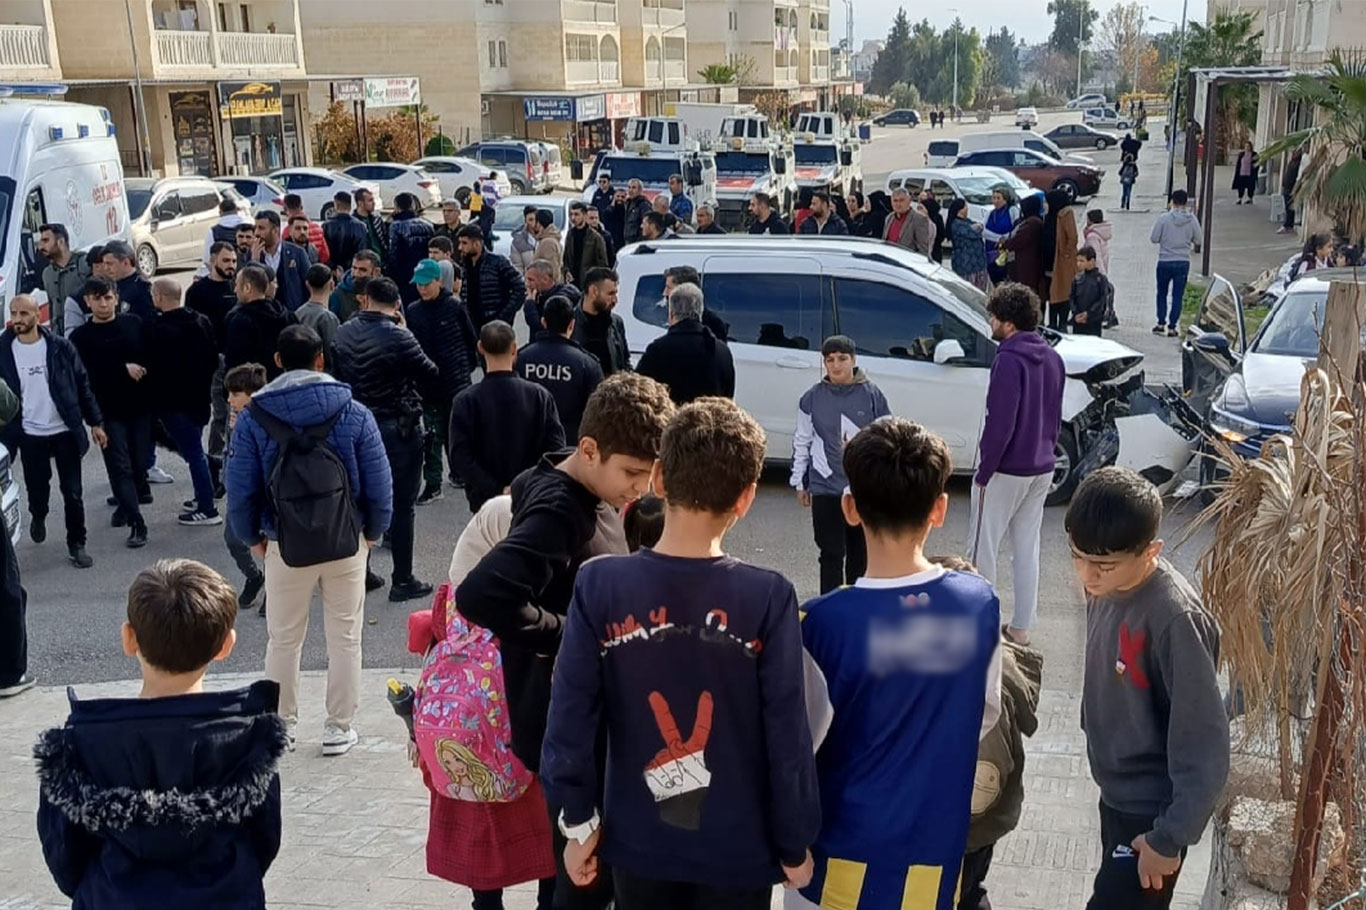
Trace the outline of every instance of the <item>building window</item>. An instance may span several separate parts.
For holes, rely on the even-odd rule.
[[[587,35],[566,35],[565,43],[566,51],[566,60],[570,62],[591,62],[596,60],[596,42],[593,36]]]
[[[506,41],[502,40],[498,40],[498,64],[499,68],[507,68],[508,64],[507,59],[507,48]]]
[[[496,42],[492,40],[487,41],[488,53],[488,65],[490,69],[496,67]]]
[[[729,23],[729,29],[732,31],[738,31],[738,13],[735,11],[729,11],[728,15]]]

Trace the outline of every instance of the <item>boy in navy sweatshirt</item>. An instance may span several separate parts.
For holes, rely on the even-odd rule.
[[[803,886],[812,874],[809,846],[820,824],[815,768],[804,709],[801,641],[795,591],[780,574],[748,565],[722,552],[722,538],[753,504],[765,452],[765,436],[757,423],[728,399],[704,398],[681,409],[665,430],[652,482],[666,504],[664,532],[654,549],[588,563],[579,573],[555,672],[541,774],[550,801],[564,807],[557,822],[568,839],[564,863],[577,883],[595,878],[599,855],[612,866],[618,910],[768,910],[774,883]],[[597,771],[598,727],[603,718],[607,728],[607,786],[599,788]]]
[[[45,731],[35,748],[40,786],[37,825],[45,859],[59,889],[73,900],[74,909],[160,907],[227,907],[265,910],[263,879],[281,843],[281,792],[277,764],[287,745],[287,730],[277,712],[278,684],[263,680],[244,689],[204,693],[203,680],[209,664],[227,657],[235,644],[236,594],[223,576],[199,562],[178,559],[162,561],[138,574],[128,592],[127,620],[122,629],[123,652],[139,659],[143,680],[140,698],[71,699],[71,713],[64,726]]]
[[[945,490],[952,468],[946,443],[913,422],[891,417],[862,429],[845,447],[842,461],[851,487],[841,503],[846,520],[863,529],[868,549],[868,573],[852,585],[806,604],[801,636],[811,660],[805,689],[816,743],[823,825],[812,849],[816,862],[812,882],[787,900],[787,908],[819,906],[867,910],[899,910],[906,907],[952,910],[967,839],[979,740],[996,725],[1000,712],[999,602],[991,585],[979,576],[947,570],[926,558],[923,547],[932,529],[942,526],[949,503]]]

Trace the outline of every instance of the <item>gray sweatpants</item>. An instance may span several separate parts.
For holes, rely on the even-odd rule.
[[[1029,630],[1036,624],[1038,598],[1041,528],[1044,505],[1052,479],[1052,473],[1028,477],[995,473],[985,487],[973,483],[969,535],[969,558],[986,579],[996,584],[998,576],[998,559],[1005,536],[1009,533],[1011,540],[1013,591],[1013,612],[1009,625],[1014,629]]]

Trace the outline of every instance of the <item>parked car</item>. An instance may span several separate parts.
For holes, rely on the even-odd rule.
[[[1001,167],[1011,171],[1031,185],[1043,190],[1060,189],[1067,193],[1070,200],[1093,196],[1099,191],[1104,173],[1102,169],[1089,165],[1065,163],[1028,149],[1006,149],[974,152],[958,157],[955,167],[982,166]]]
[[[1099,93],[1086,93],[1079,96],[1068,101],[1065,106],[1068,109],[1085,109],[1105,106],[1107,102],[1105,94]]]
[[[1122,130],[1130,129],[1132,125],[1128,117],[1122,115],[1108,107],[1098,107],[1085,110],[1083,114],[1083,124],[1089,126],[1096,126]]]
[[[549,193],[558,188],[563,178],[562,152],[558,144],[542,141],[537,144],[541,147],[543,161],[542,169],[545,180],[543,191]]]
[[[398,195],[405,192],[414,196],[422,209],[439,209],[442,199],[442,193],[437,178],[419,166],[389,162],[356,164],[344,169],[340,172],[360,182],[376,185],[384,198],[388,200],[391,206]]]
[[[362,181],[345,174],[318,167],[298,167],[273,171],[268,177],[290,193],[297,194],[301,197],[305,213],[314,218],[325,220],[334,213],[334,195],[341,190],[354,194],[357,190],[366,189],[374,194],[376,209],[383,210],[384,201],[378,185],[371,181]]]
[[[987,318],[984,294],[948,269],[900,247],[862,239],[728,236],[681,237],[666,244],[631,244],[619,254],[620,306],[631,351],[637,356],[667,328],[663,270],[674,265],[699,267],[707,305],[730,324],[730,346],[737,372],[736,401],[758,419],[767,434],[769,461],[790,461],[799,396],[822,376],[821,339],[836,332],[857,340],[860,365],[886,394],[893,413],[922,423],[946,440],[957,472],[973,470],[985,412],[987,380],[997,349]],[[1065,501],[1086,471],[1110,462],[1133,468],[1163,487],[1172,483],[1191,458],[1199,429],[1181,421],[1166,397],[1144,387],[1140,353],[1112,340],[1044,332],[1066,365],[1063,420],[1050,502]],[[1160,422],[1133,436],[1130,427],[1149,424],[1154,414]]]
[[[19,486],[14,479],[12,457],[6,446],[0,445],[0,507],[3,511],[6,532],[9,534],[12,545],[18,547],[22,534],[22,519]]]
[[[1027,129],[1035,125],[1039,122],[1038,111],[1033,107],[1020,107],[1015,114],[1015,124],[1023,129]]]
[[[286,191],[277,183],[265,177],[253,176],[232,176],[214,179],[221,186],[231,186],[250,203],[252,213],[266,210],[283,211],[283,197]]]
[[[988,130],[968,133],[960,138],[958,144],[959,156],[975,151],[1026,148],[1063,162],[1081,164],[1092,164],[1093,160],[1089,157],[1065,152],[1050,139],[1031,129],[1017,129],[1013,130]]]
[[[1290,433],[1300,402],[1300,384],[1306,365],[1316,361],[1329,286],[1332,281],[1362,282],[1351,269],[1314,269],[1291,283],[1249,340],[1242,298],[1231,282],[1216,273],[1211,280],[1182,345],[1182,384],[1188,402],[1205,421],[1209,434],[1219,436],[1243,457],[1256,457],[1265,441],[1277,433]],[[1209,487],[1223,473],[1214,457],[1201,458],[1200,476],[1207,498],[1213,498]]]
[[[472,159],[453,156],[429,156],[413,162],[414,166],[420,167],[435,178],[439,184],[443,199],[456,199],[465,207],[475,180],[486,181],[494,173],[493,169]],[[495,181],[500,197],[512,196],[512,187],[505,170],[498,170]]]
[[[951,168],[959,155],[959,141],[955,139],[942,139],[940,140],[933,140],[928,144],[924,159],[926,167],[937,168]]]
[[[1098,130],[1086,124],[1062,124],[1043,135],[1061,149],[1074,148],[1093,148],[1104,150],[1118,144],[1119,139],[1115,134]]]
[[[125,178],[124,189],[129,207],[131,239],[135,252],[139,271],[150,280],[163,267],[197,264],[202,260],[204,239],[219,217],[218,208],[224,193],[212,180],[202,177],[177,177],[173,178]]]
[[[912,109],[895,109],[873,118],[873,124],[880,127],[893,126],[902,126],[915,127],[922,121],[919,113]]]
[[[562,243],[567,238],[569,226],[568,206],[579,197],[559,196],[547,198],[542,195],[515,195],[500,200],[496,205],[493,229],[495,236],[493,251],[504,256],[509,256],[511,248],[511,234],[524,225],[524,208],[529,205],[549,211],[552,215],[556,228],[560,230]]]
[[[483,141],[466,146],[455,154],[460,157],[473,159],[490,168],[506,175],[510,183],[512,194],[523,195],[529,193],[549,191],[548,178],[545,168],[545,156],[540,143],[509,139]]]
[[[980,167],[934,168],[896,170],[887,179],[886,189],[889,194],[895,189],[905,188],[915,197],[928,186],[941,206],[946,208],[949,200],[956,198],[965,199],[970,219],[982,223],[991,210],[993,189],[1004,182],[1019,197],[1037,194],[1041,196],[1043,192],[1031,186],[1012,173],[998,168]]]

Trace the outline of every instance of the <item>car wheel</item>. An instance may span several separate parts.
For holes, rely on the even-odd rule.
[[[1220,469],[1220,464],[1216,452],[1206,443],[1202,443],[1196,452],[1199,459],[1198,472],[1199,495],[1201,507],[1207,507],[1213,503],[1217,493],[1217,488],[1226,479]]]
[[[1107,140],[1103,138],[1096,139],[1096,149],[1103,151],[1108,148],[1108,144]]]
[[[331,219],[335,211],[335,203],[329,202],[321,209],[321,219],[325,221]]]
[[[1079,187],[1075,182],[1069,179],[1061,179],[1054,184],[1054,189],[1062,190],[1067,196],[1069,204],[1075,203],[1079,195]]]
[[[513,179],[509,181],[514,195],[525,195],[527,192],[527,186],[521,179]]]
[[[144,244],[138,248],[136,255],[139,272],[149,281],[154,278],[159,266],[159,259],[155,250],[150,245]]]
[[[1046,506],[1060,505],[1069,501],[1079,482],[1077,471],[1079,464],[1079,458],[1073,429],[1065,423],[1061,428],[1055,448],[1055,469],[1045,502]]]

